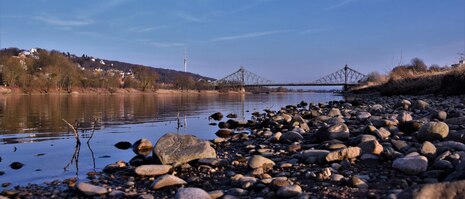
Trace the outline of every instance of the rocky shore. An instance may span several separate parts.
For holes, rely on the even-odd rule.
[[[204,141],[190,135],[165,133],[154,145],[148,139],[142,139],[135,143],[120,142],[115,147],[131,149],[137,154],[132,160],[122,160],[107,166],[100,172],[89,172],[87,180],[68,179],[40,185],[17,186],[2,192],[0,197],[21,198],[81,198],[86,197],[109,198],[393,198],[465,198],[465,101],[463,96],[449,97],[422,96],[356,98],[346,101],[335,101],[324,104],[301,103],[284,107],[279,110],[267,110],[252,113],[252,118],[247,121],[236,120],[234,113],[223,119],[222,113],[215,113],[210,117],[219,121],[218,139]]]

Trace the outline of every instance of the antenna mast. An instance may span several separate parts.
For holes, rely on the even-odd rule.
[[[184,59],[184,72],[187,72],[187,48],[185,48],[185,52],[184,56],[185,54]]]

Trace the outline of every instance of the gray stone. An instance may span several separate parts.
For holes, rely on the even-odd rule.
[[[215,190],[213,191],[209,191],[208,193],[211,198],[211,199],[215,199],[220,198],[223,196],[224,196],[224,194],[223,190]]]
[[[451,149],[453,149],[461,151],[465,151],[465,144],[459,142],[453,141],[443,141],[445,142],[440,142],[435,145],[435,146],[440,147]]]
[[[237,174],[231,177],[231,181],[232,185],[246,189],[247,189],[253,186],[257,181],[257,179],[253,177],[248,176],[244,176],[241,174]]]
[[[443,111],[439,111],[434,114],[434,118],[435,118],[441,121],[445,121],[447,118],[447,112]]]
[[[435,153],[436,155],[436,150],[437,150],[435,146],[430,142],[428,141],[424,141],[420,149],[420,153],[423,155],[427,156],[428,157],[434,157]]]
[[[310,128],[305,120],[306,119],[304,119],[300,116],[294,116],[292,119],[293,121],[298,123],[301,129],[302,129],[306,132],[309,132],[310,130]]]
[[[458,117],[446,119],[446,121],[445,122],[450,125],[461,125],[465,124],[465,116],[461,116],[463,117]]]
[[[289,185],[287,186],[283,186],[278,189],[277,193],[276,193],[278,197],[287,198],[293,197],[299,195],[301,192],[302,194],[302,188],[298,185]]]
[[[356,137],[351,139],[350,141],[352,145],[357,145],[363,142],[369,141],[372,140],[377,140],[377,138],[375,136],[366,134],[361,134]]]
[[[410,108],[411,104],[412,103],[408,100],[405,100],[405,99],[401,101],[401,105],[404,110],[408,110]]]
[[[146,139],[139,139],[139,140],[135,142],[132,146],[132,151],[138,155],[142,155],[146,156],[150,155],[151,149],[152,151],[153,146],[150,140]]]
[[[175,196],[176,199],[211,199],[210,195],[205,191],[203,189],[191,187],[187,187],[189,188],[179,188]]]
[[[429,107],[429,105],[426,101],[422,100],[419,100],[415,101],[415,102],[413,106],[414,109],[425,110]]]
[[[169,172],[172,167],[171,165],[143,165],[135,168],[135,173],[142,176],[156,176],[165,174]]]
[[[332,174],[331,177],[333,181],[338,181],[336,182],[343,180],[344,178],[344,176],[340,174]]]
[[[88,196],[100,195],[107,194],[108,192],[108,190],[106,188],[98,186],[93,185],[88,183],[80,182],[76,184],[77,191],[78,190]]]
[[[417,137],[417,139],[424,141],[433,141],[437,139],[443,139],[447,136],[449,132],[449,128],[447,124],[443,122],[430,122],[423,125],[418,132]]]
[[[319,140],[323,140],[340,139],[348,139],[350,135],[348,126],[346,124],[342,123],[337,123],[339,124],[335,124],[328,127],[324,127],[319,129],[316,135]]]
[[[156,145],[153,150],[153,152],[159,159],[163,164],[168,164],[179,163],[183,164],[193,160],[205,158],[216,158],[216,151],[212,148],[208,142],[203,141],[192,135],[183,135],[179,134],[169,133],[162,136],[158,141]]]
[[[453,166],[451,162],[446,160],[438,160],[434,162],[432,166],[435,169],[444,170],[448,170],[453,169]]]
[[[359,144],[358,146],[361,148],[362,154],[373,154],[380,155],[383,150],[383,146],[376,140],[369,140],[371,141],[366,141]]]
[[[226,136],[226,138],[232,136],[234,133],[234,131],[230,129],[226,128],[222,128],[218,130],[215,134],[216,135],[219,137],[225,138]]]
[[[465,180],[460,180],[462,181],[447,182],[428,184],[419,185],[405,190],[397,195],[397,198],[410,198],[414,199],[433,198],[465,198]]]
[[[371,115],[370,113],[365,111],[360,111],[362,112],[357,112],[356,118],[358,119],[356,120],[362,121],[366,121],[369,117],[370,119]]]
[[[269,159],[259,155],[253,155],[249,160],[248,162],[248,166],[253,169],[267,167],[272,167],[276,164],[273,161]]]
[[[333,117],[342,115],[340,110],[336,108],[332,108],[327,115],[329,117]]]
[[[301,158],[307,163],[316,163],[323,162],[325,159],[326,155],[327,155],[331,152],[327,150],[320,150],[310,149],[308,150],[302,151],[300,154]]]
[[[156,190],[164,187],[173,186],[184,185],[188,183],[182,179],[175,176],[173,175],[167,174],[162,176],[161,176],[154,181],[153,182],[150,187]]]
[[[329,162],[334,161],[339,161],[345,159],[350,159],[358,157],[361,153],[361,148],[359,147],[347,147],[349,148],[342,149],[335,151],[333,151],[326,155],[325,159]]]
[[[374,131],[375,135],[379,138],[383,140],[388,138],[391,134],[388,130],[383,127],[380,128]]]
[[[407,151],[410,147],[407,143],[407,142],[403,140],[398,140],[392,139],[390,140],[393,145],[397,150],[402,151]]]
[[[412,120],[412,118],[411,114],[405,111],[403,111],[398,115],[397,119],[399,122],[400,123],[404,123]]]
[[[369,187],[369,185],[364,181],[357,176],[352,176],[351,180],[352,186],[360,189],[368,189]]]
[[[282,142],[284,141],[291,142],[295,142],[300,141],[304,139],[302,135],[299,133],[293,131],[290,131],[286,132],[282,133],[282,134],[279,140]]]
[[[400,158],[397,159],[393,161],[392,167],[410,175],[414,175],[418,174],[427,170],[428,164],[428,160],[425,156],[415,155],[411,155],[413,156],[408,156]]]

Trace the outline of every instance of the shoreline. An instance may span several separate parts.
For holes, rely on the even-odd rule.
[[[342,94],[337,92],[327,91],[304,91],[274,92],[260,92],[256,93],[254,92],[226,91],[226,92],[215,90],[190,90],[168,89],[160,89],[148,91],[143,91],[131,88],[127,89],[120,88],[116,89],[111,92],[107,89],[76,89],[70,92],[66,91],[55,91],[47,92],[33,91],[29,93],[26,93],[19,88],[11,88],[0,86],[0,95],[6,96],[11,95],[117,95],[140,94],[281,94],[304,93],[312,93],[316,94],[321,93],[327,93]]]
[[[209,144],[216,152],[215,157],[171,165],[168,170],[154,175],[142,175],[135,170],[142,165],[156,165],[152,168],[167,167],[152,159],[137,156],[131,160],[123,160],[107,166],[103,171],[88,173],[88,179],[79,181],[74,178],[43,184],[19,186],[1,193],[8,197],[49,197],[96,196],[101,195],[108,198],[129,197],[172,197],[186,187],[195,187],[208,192],[211,198],[230,197],[303,198],[314,197],[345,198],[359,197],[390,198],[420,195],[432,190],[439,194],[447,192],[463,196],[463,171],[465,156],[465,146],[463,136],[465,132],[465,114],[464,96],[442,97],[428,95],[422,96],[367,97],[363,96],[343,102],[329,102],[319,105],[306,104],[292,105],[280,110],[253,113],[256,119],[243,123],[233,119],[219,123],[218,138],[211,140]],[[184,180],[179,184],[172,184],[160,189],[154,187],[155,182],[160,182],[162,177]],[[436,131],[423,127],[429,125],[443,125]],[[91,187],[93,191],[83,191],[83,185]],[[243,129],[250,129],[250,133],[243,133]],[[455,188],[443,189],[448,186]]]

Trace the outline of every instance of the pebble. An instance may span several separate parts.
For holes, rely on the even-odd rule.
[[[135,173],[142,176],[155,176],[162,175],[167,173],[171,170],[172,166],[170,165],[143,165],[135,168]]]
[[[159,177],[149,186],[153,189],[158,189],[169,186],[175,186],[184,185],[188,183],[182,179],[170,174],[166,174],[164,175]]]
[[[81,192],[87,196],[101,195],[109,193],[107,189],[103,187],[97,186],[87,183],[83,182],[80,182],[76,184],[76,188]]]
[[[271,160],[269,159],[259,155],[254,155],[249,159],[248,164],[248,166],[253,169],[255,169],[261,167],[272,167],[276,164]]]
[[[279,197],[288,198],[296,196],[302,193],[302,188],[298,185],[289,185],[287,186],[283,186],[279,188],[276,194]]]
[[[178,199],[211,199],[210,195],[204,190],[199,188],[189,187],[187,188],[179,188],[176,193],[175,198]]]

